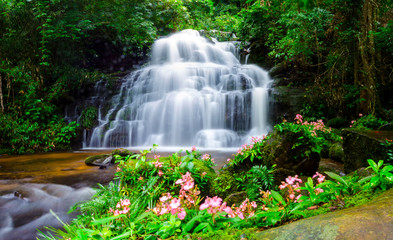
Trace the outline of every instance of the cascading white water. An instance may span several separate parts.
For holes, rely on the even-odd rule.
[[[149,146],[156,144],[163,146],[195,146],[207,148],[216,148],[235,147],[244,142],[248,142],[250,136],[266,134],[269,129],[267,121],[268,107],[268,91],[271,81],[266,71],[254,65],[241,65],[236,56],[236,47],[231,43],[213,43],[200,36],[198,32],[193,30],[186,30],[161,39],[153,43],[151,65],[134,72],[127,77],[122,86],[119,94],[112,99],[112,107],[105,116],[99,119],[100,124],[94,129],[88,146],[93,148],[98,147],[116,147]]]

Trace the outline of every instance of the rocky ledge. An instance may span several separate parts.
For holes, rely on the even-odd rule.
[[[317,239],[328,240],[366,240],[393,239],[393,188],[386,192],[368,204],[343,210],[341,210],[297,221],[286,225],[260,232],[256,234],[257,239],[282,240],[290,239],[313,240]]]

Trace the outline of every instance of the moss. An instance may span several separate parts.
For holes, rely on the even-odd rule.
[[[114,149],[111,154],[114,155],[119,155],[123,157],[130,155],[134,155],[135,153],[128,150],[126,149],[120,148],[118,149]]]
[[[91,156],[86,158],[85,160],[85,164],[91,166],[96,166],[98,165],[94,163],[98,160],[101,159],[102,159],[102,161],[106,159],[108,157],[112,155],[108,154],[101,154],[99,155]]]
[[[88,107],[82,111],[80,119],[81,119],[80,121],[83,128],[91,129],[92,128],[98,123],[97,119],[98,115],[98,111],[96,107]]]
[[[198,159],[196,159],[192,162],[194,163],[194,167],[199,175],[200,175],[204,172],[206,172],[206,174],[205,178],[207,178],[208,179],[206,184],[202,187],[200,188],[202,197],[203,196],[209,196],[214,195],[214,193],[213,188],[214,190],[213,183],[214,181],[217,177],[217,175],[214,169],[207,167],[203,161]]]
[[[199,233],[188,235],[184,238],[186,239],[211,240],[223,240],[221,239],[230,240],[236,240],[243,239],[252,240],[256,240],[256,232],[259,230],[256,228],[250,228],[246,229],[232,229],[220,230],[212,232],[204,233]]]
[[[335,143],[331,145],[329,149],[329,157],[334,160],[336,161],[343,162],[344,155],[344,151],[342,146],[343,145],[339,143]]]
[[[223,169],[220,171],[218,176],[213,182],[213,187],[212,192],[216,195],[224,199],[225,198],[231,194],[238,191],[238,188],[232,167],[228,167],[230,168]]]

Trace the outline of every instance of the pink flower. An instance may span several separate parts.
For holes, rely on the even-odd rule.
[[[165,202],[173,197],[171,195],[170,193],[167,193],[167,195],[162,196],[160,199],[161,202]]]
[[[161,155],[154,155],[154,159],[159,160],[160,156]]]
[[[163,207],[160,212],[159,215],[163,215],[169,212],[169,211],[170,210],[165,207]]]
[[[197,151],[197,148],[194,146],[192,146],[191,149],[192,152]]]
[[[324,190],[320,188],[316,188],[315,191],[317,195],[320,193],[324,192]]]
[[[206,200],[205,203],[201,204],[199,209],[202,210],[209,208],[209,204],[207,202],[206,204]]]
[[[160,171],[159,169],[158,175],[161,176],[164,174],[161,169]]]
[[[172,209],[176,209],[176,208],[180,207],[180,199],[174,198],[171,200],[170,206]]]
[[[252,203],[251,201],[251,205],[253,208],[257,208],[257,205],[255,201],[253,201]]]
[[[201,157],[203,158],[201,159],[206,161],[210,159],[210,155],[209,154],[205,154]]]
[[[292,201],[295,197],[295,195],[294,194],[290,194],[289,197]]]
[[[210,202],[210,205],[213,207],[219,207],[221,205],[222,201],[222,199],[217,196],[216,196],[212,198]]]
[[[283,189],[287,187],[289,185],[287,183],[283,182],[282,183],[279,187],[281,189]]]
[[[317,181],[319,182],[317,183],[321,183],[325,180],[325,176],[317,172],[316,173],[312,178],[314,178],[318,177]]]
[[[178,213],[178,217],[181,221],[182,220],[185,218],[186,214],[186,211],[185,213],[184,208],[182,211]]]
[[[361,113],[359,113],[359,117],[362,117],[364,115]]]
[[[138,181],[142,181],[144,179],[141,175],[138,179]]]
[[[207,173],[205,172],[204,172],[201,174],[202,179]]]
[[[298,200],[300,199],[299,198],[303,195],[299,194],[296,198],[294,202],[302,202]]]
[[[232,160],[229,158],[228,157],[227,162],[230,162]]]
[[[211,198],[207,197],[206,198],[204,203],[200,205],[200,210],[202,210],[206,209],[210,207],[210,204]]]
[[[125,207],[130,205],[130,203],[129,199],[123,199],[125,200],[121,200],[121,204],[124,208]]]
[[[159,168],[163,166],[163,163],[159,161],[159,159],[157,159],[157,161],[153,163],[157,169],[158,168]]]
[[[187,182],[183,185],[183,189],[185,190],[189,190],[193,188],[194,186],[194,182],[193,181],[189,181]]]

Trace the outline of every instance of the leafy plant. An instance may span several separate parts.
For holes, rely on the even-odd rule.
[[[365,188],[377,189],[379,188],[384,191],[393,186],[393,165],[385,165],[383,164],[383,160],[378,161],[378,163],[377,163],[370,159],[368,159],[369,166],[368,169],[372,169],[374,172],[374,174],[370,176],[370,179],[368,183]]]
[[[251,168],[245,175],[242,179],[242,177],[235,178],[239,181],[239,187],[246,191],[248,197],[252,200],[256,200],[260,196],[260,192],[263,191],[269,190],[273,188],[274,180],[274,170],[275,164],[270,168],[264,165],[256,165]]]

